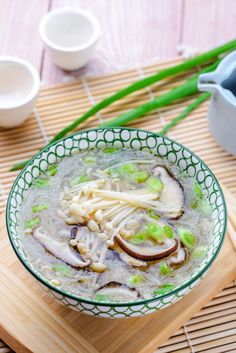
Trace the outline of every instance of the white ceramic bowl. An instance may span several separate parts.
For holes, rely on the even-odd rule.
[[[53,61],[56,65],[66,70],[75,70],[80,68],[86,64],[93,54],[100,32],[100,27],[96,18],[90,13],[88,11],[77,8],[69,7],[62,7],[54,10],[46,14],[40,22],[39,31],[41,38]]]
[[[17,126],[24,122],[32,112],[36,101],[40,86],[40,78],[35,68],[28,62],[17,57],[1,56],[0,59],[0,127],[9,128]]]
[[[179,300],[193,289],[208,270],[215,259],[221,247],[225,235],[227,217],[224,197],[218,181],[207,166],[192,152],[182,145],[166,137],[161,136],[149,131],[125,128],[109,128],[107,129],[93,129],[79,132],[64,138],[46,147],[35,156],[21,172],[14,183],[9,195],[6,214],[7,228],[11,243],[19,259],[26,268],[43,286],[47,293],[55,298],[67,307],[91,315],[109,318],[123,318],[141,316],[163,309]],[[113,147],[118,148],[123,147],[141,150],[145,149],[173,163],[190,176],[195,178],[206,195],[212,208],[213,232],[206,256],[195,269],[195,273],[177,287],[162,295],[147,299],[138,299],[132,302],[106,302],[79,296],[55,286],[43,277],[41,273],[32,265],[24,249],[24,243],[20,235],[20,210],[32,182],[51,165],[58,162],[63,158],[72,155],[77,152],[91,149]]]

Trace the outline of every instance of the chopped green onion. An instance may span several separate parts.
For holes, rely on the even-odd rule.
[[[207,246],[200,246],[196,247],[193,251],[192,256],[192,258],[196,259],[205,257],[207,252]]]
[[[97,159],[94,157],[90,156],[86,156],[83,158],[83,162],[86,164],[90,165],[95,164]]]
[[[141,232],[135,235],[130,239],[128,240],[132,243],[136,245],[138,245],[143,243],[148,240],[147,233],[145,232]]]
[[[44,204],[40,205],[34,205],[32,208],[32,212],[35,213],[41,212],[41,211],[49,209],[48,208],[48,206]]]
[[[136,168],[134,164],[122,164],[124,165],[120,165],[118,168],[118,171],[121,175],[130,174],[134,173],[136,170]]]
[[[146,183],[149,188],[150,189],[155,192],[160,193],[163,189],[163,184],[161,180],[157,178],[153,177],[149,177],[146,182]]]
[[[71,274],[71,269],[69,268],[70,267],[63,264],[59,263],[55,264],[54,264],[52,268],[54,271],[59,272],[66,276],[70,276]]]
[[[170,226],[166,225],[163,227],[163,230],[165,234],[168,238],[173,238],[173,230]]]
[[[52,165],[49,167],[48,168],[46,172],[48,175],[53,176],[57,173],[57,166],[59,165],[55,164],[53,165]]]
[[[34,218],[30,220],[25,222],[24,227],[26,229],[34,228],[34,227],[40,223],[40,219],[37,217]]]
[[[161,226],[155,222],[152,222],[147,225],[147,232],[150,237],[156,241],[161,242],[163,242],[165,238],[165,234]]]
[[[143,170],[142,172],[141,170],[136,172],[135,172],[133,176],[135,182],[137,183],[141,183],[145,182],[148,178],[149,177],[149,173],[148,172]]]
[[[180,227],[176,229],[180,237],[180,239],[184,246],[191,250],[193,249],[196,244],[196,237],[189,229]]]
[[[75,186],[81,183],[87,182],[91,180],[90,179],[89,177],[85,175],[81,175],[81,176],[76,177],[70,181],[70,185],[73,186]]]
[[[109,297],[105,295],[100,294],[96,294],[95,296],[95,300],[100,301],[110,301]]]
[[[194,184],[194,192],[196,196],[198,199],[202,199],[203,195],[200,185],[196,182]]]
[[[43,188],[49,186],[49,179],[38,178],[34,181],[34,185],[38,188]]]
[[[142,275],[138,274],[132,276],[130,276],[128,280],[131,285],[136,285],[141,283],[144,282],[144,279]]]
[[[168,275],[170,272],[170,267],[166,264],[167,263],[163,261],[162,263],[161,261],[160,268],[160,273],[163,275]]]
[[[160,218],[160,216],[156,215],[153,210],[147,210],[147,213],[149,217],[154,219],[159,220]]]
[[[165,284],[161,285],[158,289],[154,290],[153,295],[163,295],[170,291],[176,287],[176,285],[172,284]]]
[[[104,149],[103,152],[109,154],[119,151],[120,150],[114,147],[108,147]]]

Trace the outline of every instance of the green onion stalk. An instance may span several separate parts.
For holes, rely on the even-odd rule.
[[[205,64],[234,49],[236,49],[236,40],[233,40],[225,44],[177,65],[165,69],[153,75],[138,81],[128,86],[103,100],[91,108],[87,112],[60,131],[55,135],[48,145],[60,139],[65,136],[89,118],[101,110],[113,103],[134,92],[144,88],[170,76],[177,75],[193,68],[199,65]],[[184,97],[188,94],[181,96],[181,92],[184,92],[184,87],[182,90],[180,86],[178,91],[169,94],[169,96],[164,95],[158,98],[155,98],[162,101],[157,102],[149,102],[147,107],[146,104],[128,113],[124,114],[123,118],[119,117],[121,122],[123,120],[132,120],[141,113],[145,114],[149,111],[156,109],[155,106],[165,106],[170,100],[170,96],[176,94],[180,98]],[[28,162],[28,160],[19,163],[12,167],[11,170],[17,170],[23,168]],[[192,85],[192,86],[196,87],[196,79]],[[189,88],[191,86],[191,82],[189,82]]]
[[[137,119],[146,114],[152,111],[172,103],[177,100],[197,93],[198,91],[197,82],[198,84],[198,78],[200,74],[212,71],[218,66],[220,60],[217,61],[200,71],[190,79],[185,82],[185,83],[154,99],[149,102],[129,111],[123,114],[100,125],[102,128],[122,126],[132,121]]]

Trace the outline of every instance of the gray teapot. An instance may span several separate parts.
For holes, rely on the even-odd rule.
[[[235,50],[223,59],[215,71],[210,73],[203,74],[199,76],[198,87],[200,91],[208,91],[212,93],[208,114],[208,121],[209,129],[214,137],[223,148],[232,154],[236,155],[236,52]]]

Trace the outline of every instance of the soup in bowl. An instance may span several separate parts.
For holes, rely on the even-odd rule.
[[[47,147],[34,157],[16,179],[9,196],[7,208],[7,226],[10,239],[17,256],[30,273],[43,284],[47,291],[65,305],[91,315],[120,318],[144,315],[161,309],[177,301],[191,290],[201,279],[217,256],[224,238],[226,221],[226,212],[223,194],[217,180],[207,166],[195,155],[185,147],[169,139],[148,131],[124,128],[96,129],[84,131],[65,138]]]

